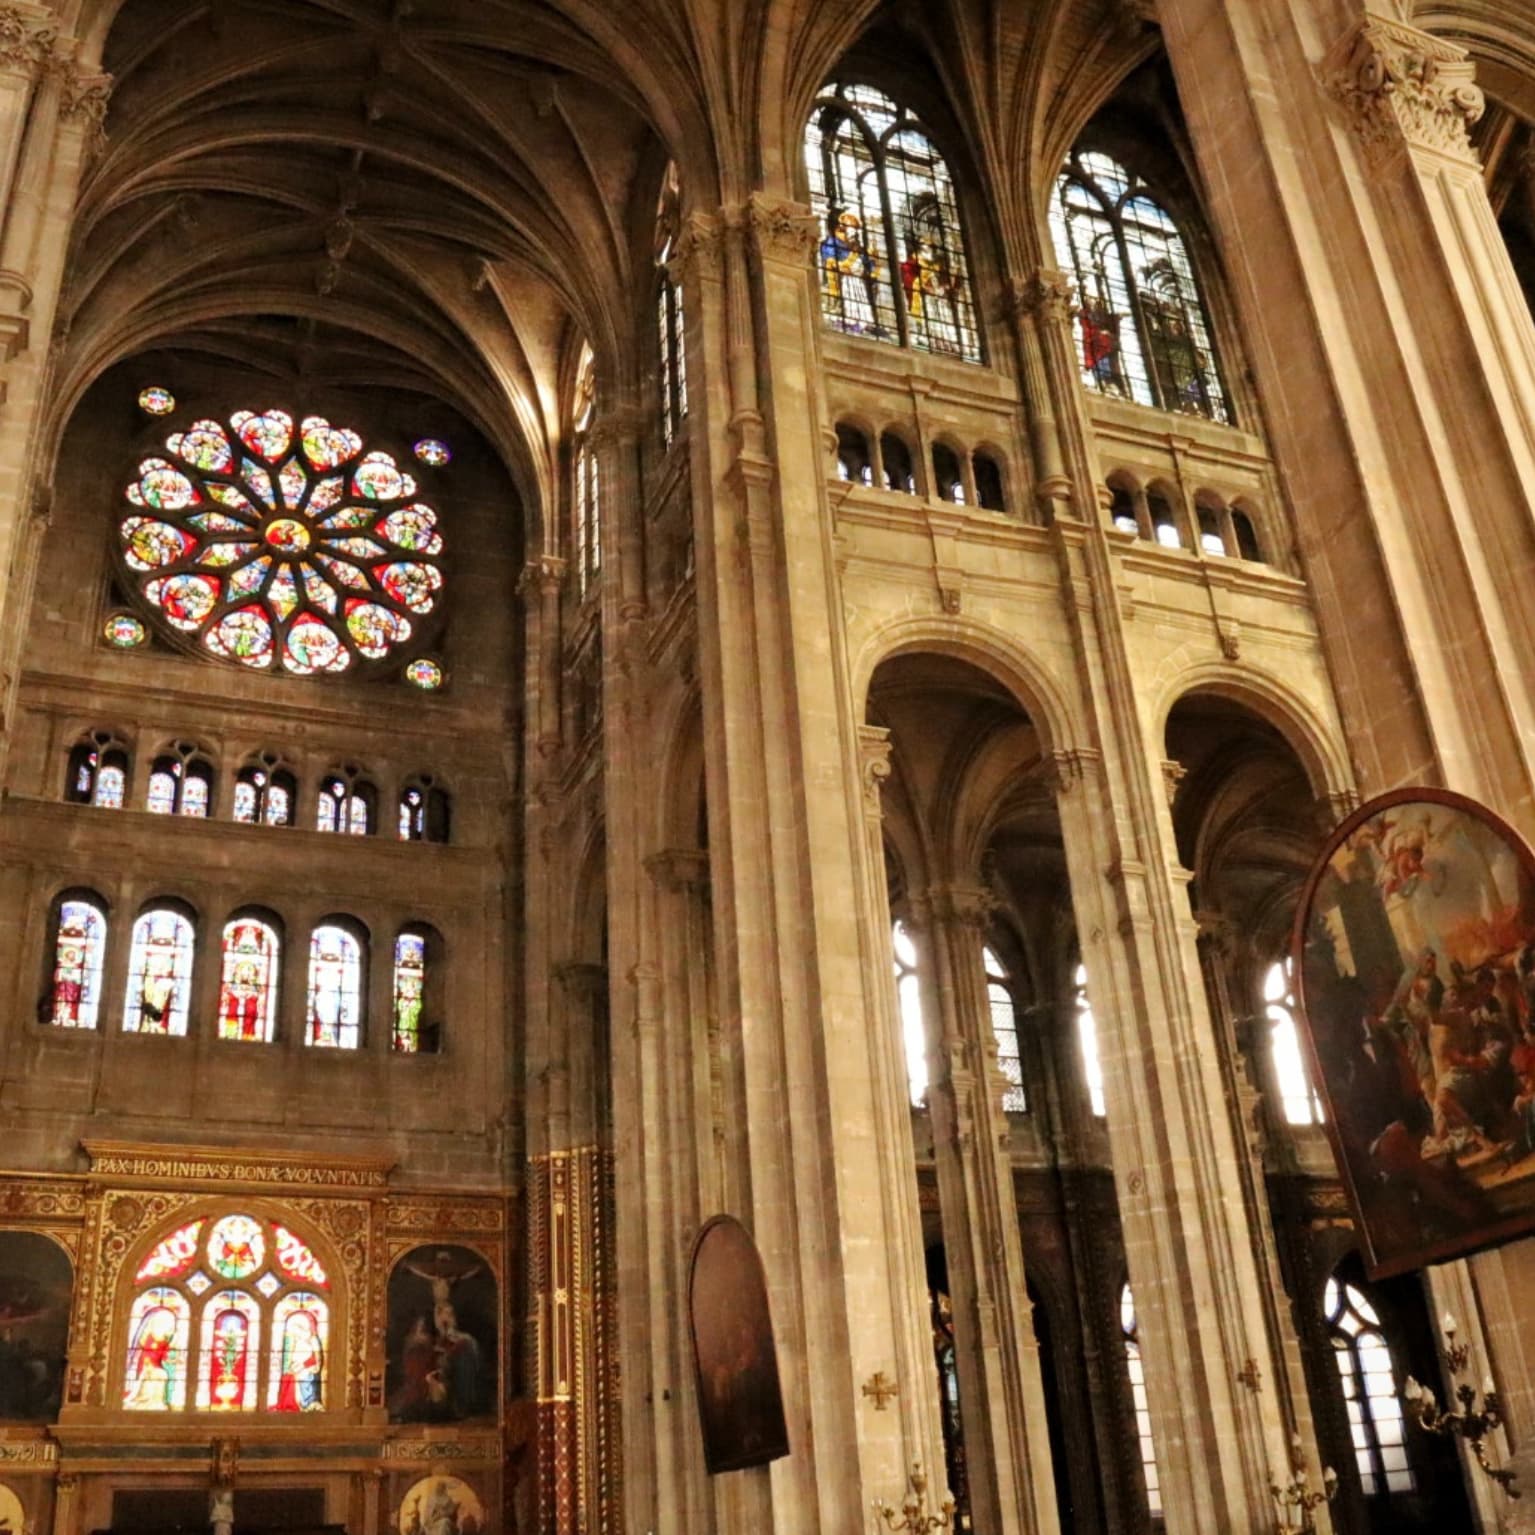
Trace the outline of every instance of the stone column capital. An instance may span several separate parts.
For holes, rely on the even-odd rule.
[[[875,816],[881,815],[881,790],[891,774],[892,745],[888,728],[865,724],[858,727],[860,774],[866,811]]]
[[[589,1001],[598,996],[607,984],[607,972],[605,967],[595,963],[579,961],[566,961],[554,964],[551,968],[551,974],[564,990],[568,998],[574,1001]]]
[[[668,849],[651,855],[644,860],[644,867],[655,883],[663,889],[674,892],[707,890],[710,882],[710,867],[708,851],[704,849]]]
[[[667,271],[674,283],[685,284],[699,276],[719,280],[723,277],[723,250],[726,220],[725,212],[715,213],[692,212],[682,219],[680,232],[666,264]]]
[[[45,6],[33,4],[2,4],[0,8],[0,72],[35,80],[54,64],[60,53],[60,39],[56,18]]]
[[[565,578],[567,561],[560,557],[546,554],[534,557],[525,564],[518,581],[517,588],[518,595],[526,598],[536,592],[544,596],[559,589]]]
[[[743,219],[755,252],[760,259],[806,262],[819,237],[820,229],[819,221],[809,206],[795,201],[775,198],[760,192],[752,192],[743,211]]]
[[[1431,150],[1474,166],[1478,161],[1467,132],[1485,111],[1485,96],[1474,80],[1475,70],[1465,49],[1398,20],[1369,11],[1333,46],[1322,65],[1322,78],[1327,91],[1344,106],[1370,158],[1383,162],[1403,148]]]
[[[1102,757],[1097,750],[1089,748],[1066,748],[1053,750],[1041,758],[1041,770],[1044,783],[1058,796],[1069,795],[1095,771]]]
[[[941,921],[948,921],[983,934],[987,931],[999,903],[993,893],[983,887],[958,884],[943,884],[930,887],[927,893],[927,904],[934,918]]]
[[[1009,283],[1005,298],[1005,308],[1014,318],[1027,319],[1043,324],[1064,324],[1069,320],[1076,306],[1073,284],[1066,274],[1050,268],[1039,268],[1028,277],[1016,279]]]

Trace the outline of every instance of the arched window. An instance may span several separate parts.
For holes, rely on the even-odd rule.
[[[1027,1099],[1024,1086],[1016,1010],[1005,967],[993,949],[987,945],[983,951],[991,1025],[997,1045],[999,1066],[1009,1084],[1003,1096],[1004,1111],[1021,1113],[1027,1111]]]
[[[1231,514],[1233,529],[1237,543],[1237,552],[1241,559],[1257,563],[1264,559],[1252,517],[1244,510],[1238,507],[1232,509]]]
[[[123,1015],[123,1031],[181,1036],[187,1033],[195,943],[195,925],[188,910],[176,903],[163,902],[143,909],[132,928],[128,984]]]
[[[283,410],[237,411],[226,420],[200,419],[166,437],[162,451],[141,461],[125,491],[126,507],[118,522],[119,574],[157,616],[167,636],[206,655],[263,670],[279,669],[298,676],[341,673],[355,662],[381,661],[412,638],[418,622],[435,608],[444,580],[439,558],[444,548],[436,511],[418,496],[417,482],[387,451],[365,451],[362,436],[316,415],[296,421]]]
[[[447,794],[427,776],[407,783],[400,795],[398,819],[399,840],[447,843],[450,830],[450,806]]]
[[[371,784],[357,776],[356,770],[348,769],[345,773],[328,775],[320,785],[316,810],[316,828],[321,832],[357,835],[370,835],[375,827],[376,792]]]
[[[599,463],[591,440],[596,411],[596,382],[594,358],[590,346],[583,343],[577,370],[572,414],[575,476],[574,504],[575,522],[575,562],[579,593],[584,596],[595,582],[601,566]]]
[[[1163,547],[1177,549],[1185,547],[1182,531],[1170,497],[1163,489],[1154,486],[1148,490],[1146,499],[1155,541]]]
[[[681,193],[675,163],[668,165],[657,209],[656,260],[659,273],[657,296],[657,328],[661,416],[664,442],[670,448],[688,414],[683,289],[673,278],[668,267],[681,232]]]
[[[103,808],[122,808],[125,798],[128,764],[127,748],[107,732],[98,730],[76,745],[70,754],[66,775],[65,798],[73,802]]]
[[[887,489],[904,494],[917,494],[917,487],[911,450],[906,442],[898,433],[887,431],[880,436],[880,454]]]
[[[1097,1118],[1105,1118],[1107,1110],[1102,1069],[1095,1021],[1088,995],[1087,973],[1085,964],[1079,963],[1074,973],[1076,1026],[1083,1077],[1092,1113]]]
[[[68,892],[55,903],[52,926],[52,957],[45,1003],[38,1013],[44,1022],[63,1028],[94,1029],[98,1025],[107,924],[104,902],[91,892]]]
[[[1323,1299],[1324,1318],[1336,1355],[1362,1489],[1367,1496],[1412,1492],[1415,1484],[1407,1449],[1403,1414],[1391,1352],[1375,1308],[1361,1289],[1334,1276],[1326,1281]]]
[[[1135,1307],[1130,1286],[1127,1282],[1122,1289],[1120,1301],[1120,1321],[1134,1413],[1139,1452],[1145,1481],[1149,1511],[1154,1518],[1160,1517],[1162,1510],[1159,1475],[1145,1384]]]
[[[275,766],[276,758],[270,754],[264,754],[259,761],[246,764],[238,773],[234,790],[233,819],[242,824],[277,826],[292,826],[296,794],[296,780],[291,772]]]
[[[189,1221],[164,1237],[147,1256],[134,1276],[141,1287],[131,1304],[126,1325],[122,1406],[130,1411],[173,1412],[189,1407],[208,1412],[316,1411],[325,1407],[330,1316],[328,1277],[310,1247],[284,1225],[244,1212]]]
[[[926,1036],[921,995],[921,984],[917,969],[918,957],[916,946],[905,923],[897,919],[892,930],[893,964],[907,1069],[909,1095],[913,1106],[925,1106],[928,1083]]]
[[[1227,551],[1221,524],[1221,508],[1210,501],[1201,499],[1196,506],[1199,528],[1199,542],[1201,550],[1205,555],[1213,557],[1226,557]]]
[[[313,1046],[353,1049],[359,1047],[363,1008],[364,952],[365,940],[350,920],[331,918],[316,927],[311,934],[306,1017],[306,1041]]]
[[[1108,483],[1111,497],[1109,512],[1112,525],[1118,530],[1139,536],[1141,531],[1136,509],[1135,493],[1130,486],[1122,481],[1115,480]]]
[[[1295,1002],[1290,974],[1290,960],[1272,963],[1265,974],[1263,988],[1265,1015],[1270,1024],[1271,1063],[1285,1119],[1292,1125],[1320,1124],[1324,1117],[1320,1096],[1311,1084],[1302,1053],[1294,1013]]]
[[[958,505],[966,504],[966,496],[963,470],[960,457],[957,451],[947,444],[941,442],[933,444],[932,459],[935,492],[939,499]]]
[[[275,923],[258,913],[236,914],[226,925],[222,936],[219,1034],[221,1039],[269,1042],[274,1038],[281,944]]]
[[[147,787],[146,807],[150,812],[160,814],[178,814],[200,818],[208,817],[212,809],[213,767],[207,756],[191,742],[176,742],[170,750],[154,758]]]
[[[853,484],[873,485],[873,470],[868,439],[860,428],[850,423],[840,422],[836,425],[837,451],[837,473],[839,479]]]
[[[972,474],[975,486],[977,504],[984,509],[999,512],[1005,511],[1004,479],[1000,462],[990,454],[977,451],[972,456]]]
[[[1051,210],[1051,227],[1058,260],[1076,281],[1083,381],[1092,389],[1142,404],[1229,422],[1231,417],[1218,372],[1207,314],[1182,233],[1161,204],[1132,172],[1101,151],[1079,149],[1073,152],[1060,176]]]
[[[948,167],[916,117],[875,87],[842,81],[823,88],[806,126],[805,149],[812,207],[824,232],[817,252],[823,318],[837,330],[979,362],[981,354],[956,196]]]
[[[439,946],[435,932],[418,925],[402,929],[395,940],[393,967],[391,1050],[401,1054],[436,1053],[440,1042],[440,1026],[426,1015],[429,976],[435,968]]]

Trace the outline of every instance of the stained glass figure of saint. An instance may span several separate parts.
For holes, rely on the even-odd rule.
[[[219,1026],[220,1038],[269,1042],[273,1036],[280,943],[273,927],[253,917],[241,917],[228,922],[223,934]]]
[[[195,937],[191,920],[170,906],[146,910],[135,922],[132,933],[128,986],[122,1026],[126,1032],[186,1035]]]
[[[58,908],[54,960],[48,1003],[48,1022],[60,1027],[94,1029],[98,1020],[107,919],[99,906],[82,898],[63,899]]]
[[[421,1044],[421,1017],[425,984],[426,950],[425,935],[407,930],[398,935],[395,948],[394,985],[394,1008],[392,1048],[397,1053],[417,1053]]]
[[[323,1406],[328,1309],[324,1301],[312,1294],[300,1292],[283,1297],[274,1314],[273,1350],[268,1406],[280,1412],[300,1412],[320,1410]]]
[[[362,958],[360,942],[352,933],[334,923],[318,925],[311,937],[308,998],[308,1042],[315,1046],[355,1049],[360,1038]]]
[[[186,1301],[179,1292],[164,1286],[144,1292],[135,1302],[129,1318],[127,1363],[122,1406],[133,1411],[166,1411],[182,1409],[186,1400],[186,1361],[190,1320]]]

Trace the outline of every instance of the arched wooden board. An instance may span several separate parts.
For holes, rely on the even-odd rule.
[[[1371,1276],[1389,1275],[1476,1251],[1535,1228],[1535,858],[1513,829],[1477,802],[1447,791],[1419,788],[1394,791],[1371,801],[1340,824],[1321,853],[1303,893],[1293,933],[1295,980],[1311,1072],[1326,1104],[1326,1128],[1350,1195]]]
[[[789,1454],[789,1450],[769,1304],[762,1263],[749,1233],[735,1217],[719,1214],[706,1222],[695,1241],[690,1267],[689,1306],[701,1427],[707,1471],[712,1474],[762,1465]]]

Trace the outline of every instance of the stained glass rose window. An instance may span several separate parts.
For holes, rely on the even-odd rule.
[[[213,656],[299,675],[343,672],[356,660],[379,661],[410,641],[420,620],[433,611],[443,589],[443,540],[436,511],[418,497],[418,484],[387,451],[367,450],[359,433],[311,415],[298,424],[283,410],[236,411],[225,424],[207,418],[167,437],[163,453],[144,458],[125,492],[128,508],[118,525],[120,555],[131,582],[168,625]]]

